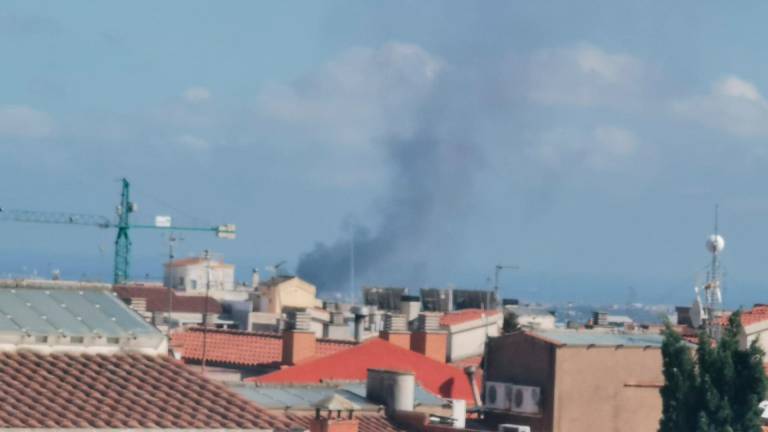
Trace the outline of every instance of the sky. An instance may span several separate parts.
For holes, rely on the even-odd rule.
[[[725,237],[726,304],[736,306],[768,301],[765,291],[768,229],[764,186],[768,183],[768,68],[764,2],[585,2],[289,1],[44,2],[25,0],[0,3],[0,204],[2,208],[99,214],[113,218],[122,176],[131,180],[135,223],[151,223],[155,215],[171,215],[178,226],[238,225],[238,239],[227,242],[207,233],[183,233],[176,255],[192,256],[207,248],[235,265],[242,280],[279,262],[318,284],[325,297],[368,285],[488,288],[496,263],[520,266],[500,273],[503,296],[533,301],[688,303],[709,259],[703,244],[713,229],[715,203],[720,207],[720,231]],[[47,274],[58,268],[64,277],[111,279],[114,232],[96,228],[0,222],[0,274]],[[159,278],[168,252],[167,232],[132,230],[134,278]],[[349,262],[354,248],[354,278]]]

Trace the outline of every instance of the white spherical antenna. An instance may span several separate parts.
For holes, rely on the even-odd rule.
[[[715,253],[716,254],[721,252],[724,248],[725,244],[725,239],[720,235],[714,234],[709,236],[707,240],[706,245],[707,250],[711,253]]]

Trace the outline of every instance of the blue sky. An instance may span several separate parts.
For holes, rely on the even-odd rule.
[[[768,124],[768,91],[763,2],[676,2],[438,2],[430,1],[224,2],[65,2],[5,1],[0,7],[0,150],[0,203],[3,207],[112,214],[122,175],[131,179],[140,209],[136,221],[151,221],[155,214],[169,214],[184,224],[237,223],[240,236],[230,243],[204,235],[186,235],[178,253],[188,256],[208,247],[238,265],[240,275],[285,259],[294,270],[306,253],[315,252],[305,263],[332,291],[345,290],[350,232],[357,232],[359,259],[356,283],[483,287],[496,262],[517,263],[522,269],[502,275],[505,294],[535,300],[625,301],[631,286],[643,302],[689,302],[696,275],[708,262],[703,243],[712,228],[714,203],[721,205],[721,227],[726,239],[727,301],[733,305],[767,301],[764,294],[768,205],[765,200]],[[110,277],[113,233],[92,228],[0,224],[0,273],[60,270],[67,277]],[[168,246],[160,233],[135,232],[134,275],[158,275]]]

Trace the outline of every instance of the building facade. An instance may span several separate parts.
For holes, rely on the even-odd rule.
[[[519,332],[500,337],[492,341],[489,347],[485,377],[484,401],[487,412],[486,418],[492,423],[528,426],[532,432],[571,432],[604,431],[643,432],[657,430],[662,404],[659,390],[663,384],[661,346],[662,338],[658,335],[645,335],[605,333],[586,331],[553,330],[553,331]]]

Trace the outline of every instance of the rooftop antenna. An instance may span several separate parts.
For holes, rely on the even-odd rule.
[[[719,318],[721,314],[722,306],[722,276],[720,268],[720,257],[725,245],[725,240],[719,233],[719,205],[715,205],[715,216],[714,233],[709,236],[706,243],[706,247],[711,255],[711,261],[707,276],[707,281],[704,286],[705,306],[705,328],[708,334],[713,338],[718,339],[720,335],[719,326],[720,328]]]
[[[203,321],[203,335],[202,358],[202,375],[205,375],[206,371],[207,340],[208,324],[208,311],[209,295],[211,279],[210,252],[206,249],[204,252],[204,257],[206,261],[206,288],[204,304]]]
[[[495,266],[494,283],[494,290],[497,302],[501,302],[500,298],[499,281],[499,275],[502,270],[507,269],[514,270],[518,270],[520,266],[514,265],[506,265],[498,264]],[[490,309],[490,304],[489,307]]]
[[[175,258],[175,249],[177,241],[183,241],[185,238],[178,236],[174,232],[170,232],[168,236],[169,252],[169,260],[168,262],[170,266]],[[170,334],[171,328],[173,304],[173,287],[172,289],[173,282],[168,280],[168,312],[167,329],[167,333]]]
[[[355,283],[355,234],[354,227],[351,231],[350,246],[350,294],[350,301],[354,303]]]

